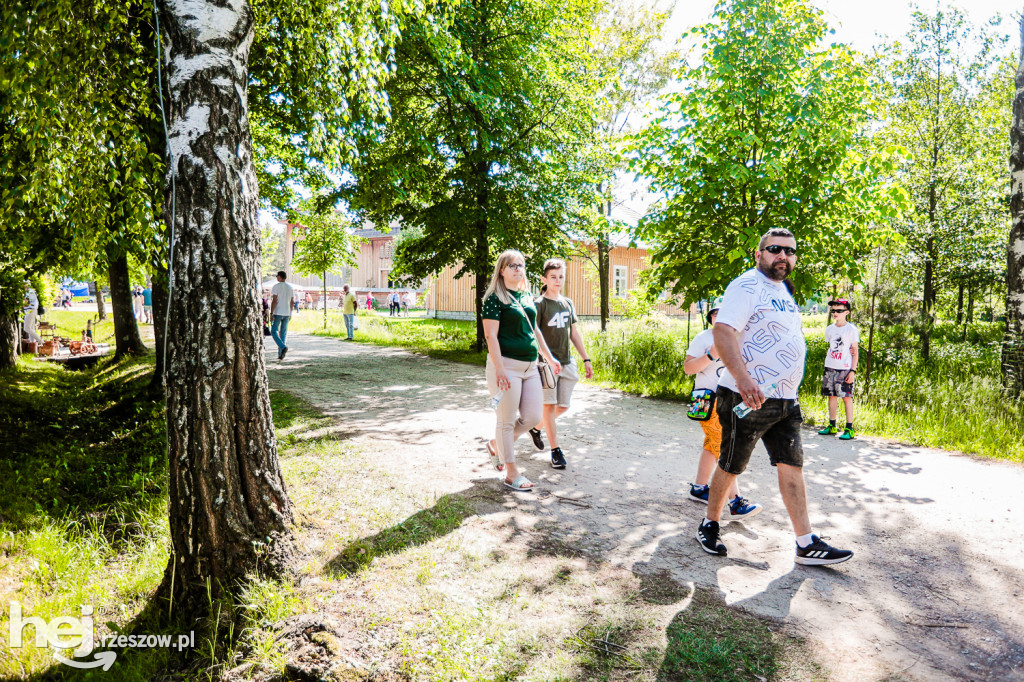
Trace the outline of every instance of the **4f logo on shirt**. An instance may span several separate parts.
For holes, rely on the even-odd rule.
[[[556,313],[549,319],[548,326],[555,327],[561,329],[565,328],[571,316],[571,313],[567,311]]]

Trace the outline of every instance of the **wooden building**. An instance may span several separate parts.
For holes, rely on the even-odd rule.
[[[471,275],[466,275],[459,279],[454,278],[459,268],[454,266],[447,268],[431,281],[427,296],[428,308],[432,315],[439,318],[462,319],[475,319],[475,278]],[[596,260],[596,246],[577,241],[577,246],[589,249],[592,257],[580,256],[566,259],[567,271],[563,295],[573,300],[580,317],[597,318],[600,314],[600,287],[596,269],[593,264]],[[616,317],[616,300],[623,301],[638,284],[640,272],[647,268],[647,250],[643,248],[632,248],[625,244],[613,246],[609,254],[610,270],[609,285],[611,315]],[[655,309],[669,316],[686,315],[687,308],[659,302]],[[543,262],[527,263],[528,270],[538,273],[542,270]]]

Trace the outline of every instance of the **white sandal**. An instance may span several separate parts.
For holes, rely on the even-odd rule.
[[[503,479],[504,485],[509,488],[518,492],[525,492],[533,490],[534,486],[530,480],[524,475],[521,474],[510,483],[507,479]],[[524,486],[524,484],[529,484],[528,486]]]
[[[497,471],[504,471],[504,464],[501,460],[498,452],[491,446],[491,441],[486,441],[486,448],[492,464]]]

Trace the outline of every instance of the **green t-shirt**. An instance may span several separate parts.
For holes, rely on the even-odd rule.
[[[511,304],[504,304],[494,293],[483,302],[483,319],[499,320],[498,339],[501,356],[526,362],[533,362],[538,358],[539,347],[532,329],[538,313],[529,292],[510,292],[512,297]]]
[[[543,335],[552,355],[563,365],[571,362],[570,337],[572,324],[578,322],[573,303],[570,299],[561,296],[555,301],[542,296],[535,301],[538,313],[538,329]]]

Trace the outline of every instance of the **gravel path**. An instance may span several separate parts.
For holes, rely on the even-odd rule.
[[[744,495],[767,507],[758,518],[722,526],[729,558],[704,555],[692,536],[705,508],[685,498],[702,440],[699,425],[685,418],[681,404],[633,396],[580,383],[571,410],[558,423],[570,467],[555,472],[526,436],[517,443],[520,464],[539,487],[534,494],[505,493],[506,506],[524,528],[542,523],[562,537],[581,543],[610,563],[641,575],[665,571],[679,582],[716,588],[730,605],[780,621],[815,645],[817,656],[835,680],[909,679],[1024,680],[1024,542],[1009,520],[1024,515],[1024,467],[869,438],[843,442],[805,430],[805,475],[815,531],[856,552],[852,561],[830,568],[800,567],[793,562],[793,536],[768,459],[760,445],[740,483]],[[487,463],[483,443],[495,427],[481,368],[436,360],[399,350],[297,334],[290,336],[287,361],[280,363],[268,337],[268,370],[272,388],[292,391],[338,419],[351,437],[373,442],[381,460],[406,473],[410,484],[442,494],[457,493],[498,477]]]

